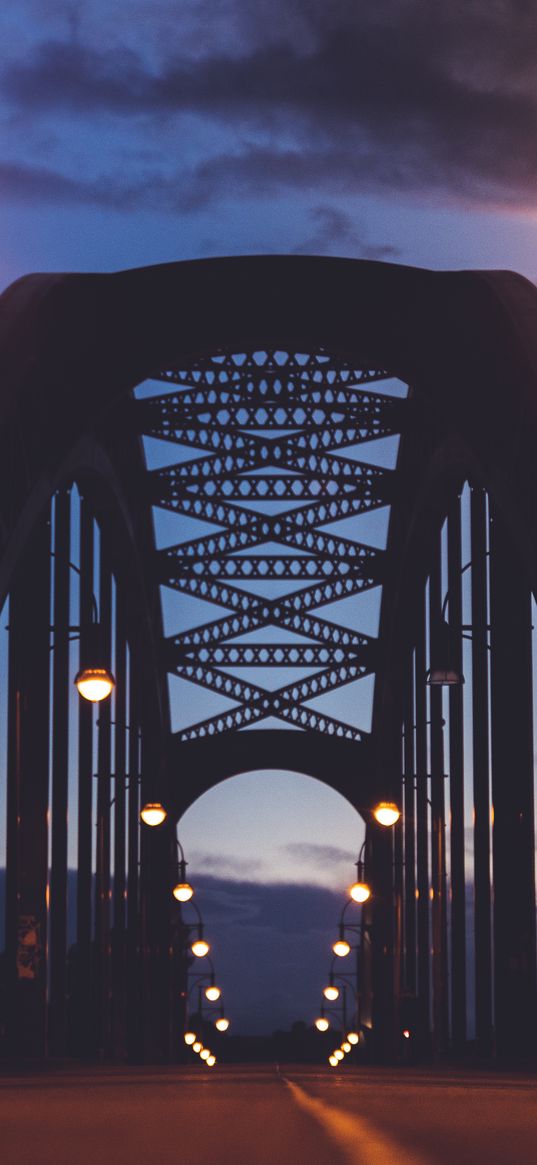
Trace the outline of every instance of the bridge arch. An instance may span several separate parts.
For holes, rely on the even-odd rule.
[[[429,780],[435,788],[433,821],[421,819],[421,840],[443,836],[443,698],[422,692],[425,669],[444,610],[442,562],[448,573],[450,632],[462,634],[460,488],[467,477],[472,491],[472,595],[474,723],[483,726],[474,677],[481,676],[480,707],[492,710],[492,755],[473,737],[476,764],[493,788],[496,936],[488,961],[488,982],[495,958],[497,1047],[509,1053],[508,998],[526,1006],[528,1045],[535,1045],[535,961],[533,860],[531,710],[531,593],[537,590],[537,515],[534,451],[537,434],[537,292],[521,277],[505,272],[438,273],[363,261],[269,256],[175,264],[112,275],[31,276],[14,284],[2,298],[0,432],[0,588],[5,595],[32,560],[34,534],[52,496],[80,472],[118,546],[133,609],[141,613],[152,670],[147,690],[144,777],[177,815],[220,776],[254,768],[256,750],[328,781],[360,809],[383,795],[405,800],[405,821],[393,840],[371,833],[373,872],[378,881],[374,978],[382,1049],[392,1047],[402,973],[409,993],[422,992],[422,1029],[428,1028],[428,944],[421,933],[421,977],[416,975],[415,911],[411,904],[419,847],[416,795]],[[330,354],[341,371],[346,361],[405,380],[412,388],[399,417],[402,438],[398,464],[387,491],[363,472],[362,496],[393,505],[386,555],[366,555],[369,585],[384,582],[379,643],[353,642],[340,667],[377,673],[372,734],[351,734],[333,723],[321,742],[318,719],[305,712],[310,689],[299,689],[293,732],[252,731],[231,717],[218,741],[206,725],[197,740],[170,736],[165,681],[171,646],[162,642],[158,590],[164,558],[155,557],[150,512],[156,481],[145,474],[138,441],[151,410],[132,400],[132,389],[146,379],[186,365],[191,372],[212,356],[277,348]],[[222,572],[211,599],[233,599],[221,633],[234,640],[245,609],[250,617],[255,603],[238,598],[229,580],[259,569],[246,552],[259,535],[234,512],[246,541],[235,543],[228,527],[179,559],[179,576],[207,588],[206,568]],[[460,938],[464,897],[461,830],[451,858],[458,871],[452,985],[448,987],[442,862],[433,874],[435,942],[439,955],[433,967],[434,1028],[438,1051],[447,1046],[447,998],[451,989],[459,1045],[464,1036]],[[150,950],[157,996],[162,985],[167,917],[157,882],[169,858],[167,833],[141,853],[155,895]],[[449,719],[452,808],[460,825],[462,694],[449,692]],[[202,648],[214,688],[235,695],[241,686],[222,676],[206,642],[173,643],[174,660],[196,676]],[[315,657],[332,659],[331,629],[316,614],[320,589],[313,589],[303,611],[319,640]],[[479,801],[481,920],[487,909],[485,822],[491,806],[488,784]],[[334,540],[319,527],[310,548],[335,564]],[[518,775],[512,806],[502,795],[502,773],[514,766]],[[499,877],[511,852],[521,855],[502,898]],[[361,556],[339,540],[345,572]],[[200,401],[189,401],[188,425],[200,428]],[[524,905],[513,920],[513,901],[523,881]],[[517,679],[510,690],[504,679],[512,655]],[[13,967],[17,913],[10,914]],[[505,729],[505,707],[517,730],[510,736]],[[304,561],[312,553],[299,529]],[[297,471],[306,480],[311,465],[301,462]],[[288,691],[276,707],[289,712]],[[25,617],[32,613],[27,587]],[[313,471],[322,472],[322,450]],[[364,406],[364,380],[357,386]],[[424,635],[426,598],[429,633]]]

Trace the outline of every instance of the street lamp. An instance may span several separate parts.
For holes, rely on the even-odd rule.
[[[338,987],[333,983],[331,974],[330,978],[330,982],[323,990],[323,994],[326,999],[332,1002],[338,999],[340,993]]]
[[[355,901],[360,904],[368,901],[371,896],[371,889],[365,878],[365,865],[362,856],[364,852],[366,841],[364,840],[356,863],[357,873],[357,879],[349,889],[350,897]]]
[[[457,658],[458,654],[456,642],[457,632],[466,629],[452,627],[445,621],[446,610],[449,600],[449,589],[444,597],[439,618],[433,622],[431,641],[431,653],[430,666],[425,677],[426,684],[430,686],[457,686],[465,683],[464,676],[457,666]],[[473,565],[470,560],[460,570],[461,577]]]
[[[174,886],[172,890],[173,895],[176,900],[182,903],[190,901],[194,894],[194,889],[188,881],[186,875],[186,862],[182,845],[176,836],[176,844],[180,856],[178,865],[179,869],[178,881]]]
[[[350,952],[351,948],[344,935],[344,926],[343,922],[340,922],[339,929],[339,938],[333,943],[332,948],[334,955],[341,957],[346,957]]]
[[[373,809],[373,814],[377,822],[384,827],[391,827],[397,823],[401,815],[400,811],[395,802],[386,801],[382,801]]]
[[[108,665],[102,645],[103,633],[99,622],[93,622],[83,628],[84,632],[84,646],[81,651],[85,657],[81,662],[81,666],[75,677],[74,682],[80,695],[91,703],[100,703],[110,695],[115,686],[115,679]]]
[[[187,1030],[184,1034],[184,1041],[187,1046],[193,1046],[196,1041],[196,1033]]]
[[[203,924],[199,923],[197,927],[198,936],[192,943],[190,949],[193,955],[198,958],[202,958],[209,954],[210,949],[210,945],[203,937]]]
[[[464,683],[464,676],[461,671],[457,669],[454,663],[455,655],[452,630],[444,620],[444,606],[440,620],[434,624],[434,642],[431,646],[431,660],[429,669],[426,674],[425,681],[428,686],[458,686]]]
[[[140,814],[141,819],[144,824],[150,827],[156,827],[162,824],[166,819],[168,814],[166,810],[160,802],[147,802],[142,808]]]
[[[324,1010],[321,1008],[321,1014],[315,1021],[315,1026],[319,1032],[323,1032],[327,1031],[330,1025],[329,1021],[324,1014]]]

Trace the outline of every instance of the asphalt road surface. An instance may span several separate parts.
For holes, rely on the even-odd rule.
[[[525,1076],[370,1069],[259,1066],[200,1068],[72,1070],[4,1077],[0,1081],[0,1161],[6,1165],[164,1165],[355,1165],[537,1165],[537,1078]]]

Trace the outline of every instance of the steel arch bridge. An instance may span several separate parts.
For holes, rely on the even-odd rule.
[[[174,984],[169,895],[170,830],[139,831],[140,804],[156,798],[168,805],[172,824],[199,795],[226,777],[263,767],[282,767],[318,777],[348,798],[367,820],[367,859],[375,891],[370,910],[364,1010],[379,1060],[393,1057],[401,1017],[410,1014],[424,1052],[464,1054],[472,1046],[481,1057],[535,1059],[537,1044],[535,921],[532,598],[537,589],[537,291],[512,272],[439,272],[354,260],[270,256],[179,263],[106,275],[33,275],[12,284],[1,298],[0,581],[10,645],[3,665],[6,787],[6,900],[3,1037],[7,1053],[31,1056],[75,1054],[158,1059],[171,1055]],[[94,602],[118,684],[108,708],[72,707],[70,674],[85,651]],[[222,700],[222,711],[197,717],[172,732],[167,681],[170,674]],[[201,615],[169,637],[163,633],[160,585],[187,596]],[[379,637],[358,631],[348,600],[381,587]],[[366,545],[355,536],[354,519],[390,507],[387,549]],[[352,711],[354,684],[374,675],[372,731],[361,730]],[[448,689],[426,685],[426,674],[445,649],[447,622],[451,666],[467,680]],[[162,551],[155,547],[152,506],[172,512],[180,521],[181,539]],[[401,435],[395,469],[372,464],[367,442]],[[176,446],[173,463],[147,470],[141,435]],[[370,810],[379,799],[396,800],[404,811],[390,835],[376,825]],[[68,941],[68,902],[76,901],[76,935]],[[467,1026],[471,1000],[475,1002],[475,1036]],[[76,851],[76,878],[67,868]]]

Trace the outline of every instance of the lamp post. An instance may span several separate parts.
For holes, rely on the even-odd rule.
[[[356,880],[349,889],[349,894],[352,900],[360,904],[362,904],[370,899],[371,895],[371,888],[366,880],[365,871],[365,863],[363,857],[366,844],[366,839],[364,839],[356,862],[357,874]]]
[[[214,1026],[219,1033],[223,1033],[227,1031],[230,1025],[229,1019],[225,1017],[221,989],[216,985],[214,967],[211,959],[207,956],[210,967],[210,972],[202,972],[193,976],[194,980],[186,994],[186,1011],[184,1025],[184,1043],[202,1055],[203,1042],[207,1037],[207,1026],[203,1012],[204,1004],[204,999],[211,1003],[220,1001],[218,1018],[214,1022]],[[197,1011],[192,1015],[188,1015],[188,1003],[195,988],[198,993]],[[203,986],[204,979],[206,983],[205,989]],[[207,1056],[201,1057],[207,1061]],[[210,1050],[207,1055],[211,1055]]]
[[[175,884],[172,890],[173,895],[176,900],[181,903],[185,903],[191,900],[194,894],[194,889],[188,881],[186,875],[186,862],[183,848],[178,838],[176,836],[176,842],[178,857],[178,880]]]

